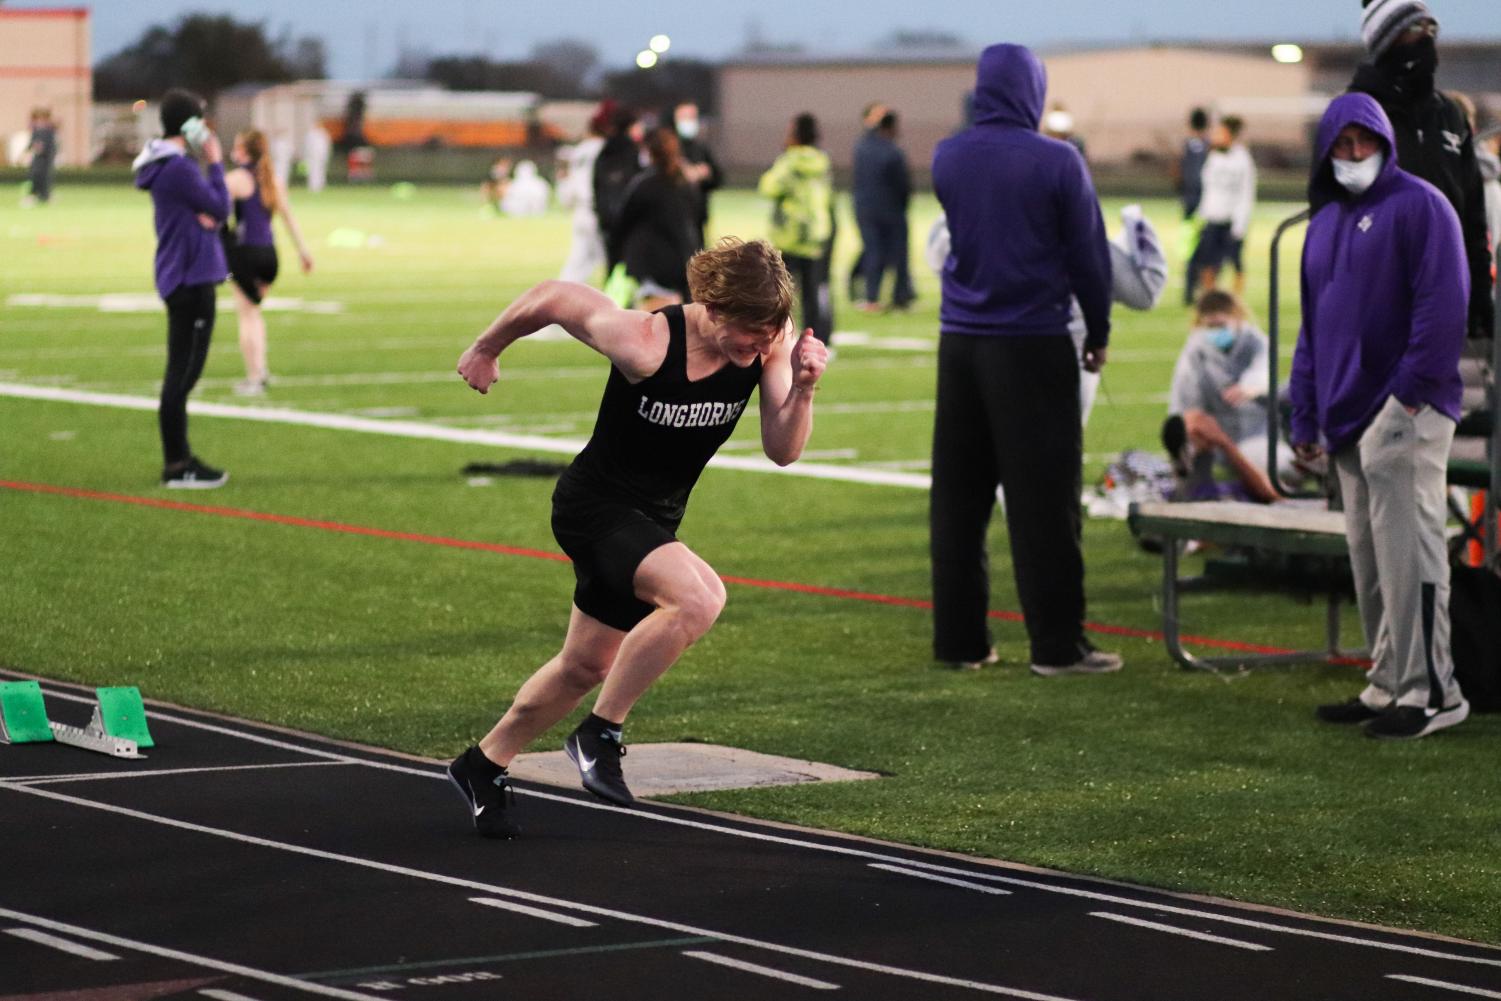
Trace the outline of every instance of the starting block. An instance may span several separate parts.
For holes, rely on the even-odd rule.
[[[140,693],[136,687],[101,687],[96,689],[97,700],[90,723],[82,728],[48,720],[42,689],[36,681],[0,682],[0,743],[57,742],[123,758],[141,758],[140,748],[154,747]]]

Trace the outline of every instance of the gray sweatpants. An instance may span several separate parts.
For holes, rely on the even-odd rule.
[[[1392,704],[1439,708],[1457,705],[1461,695],[1453,676],[1448,608],[1450,581],[1446,544],[1446,466],[1456,424],[1442,413],[1426,406],[1413,416],[1392,396],[1356,443],[1333,454],[1345,507],[1345,521],[1359,610],[1374,664],[1360,697],[1372,709]]]

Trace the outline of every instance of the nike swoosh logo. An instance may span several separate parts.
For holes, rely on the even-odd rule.
[[[478,817],[485,811],[486,807],[484,806],[476,806],[474,810],[474,816]]]
[[[595,766],[597,759],[587,757],[582,751],[582,748],[576,740],[575,745],[579,759],[579,766],[582,772],[587,773],[592,772]]]

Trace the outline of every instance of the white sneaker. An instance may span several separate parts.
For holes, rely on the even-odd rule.
[[[235,395],[245,397],[263,397],[266,393],[267,379],[255,380],[247,379],[235,384],[233,391]]]
[[[1075,674],[1095,674],[1110,673],[1122,670],[1123,660],[1118,654],[1095,650],[1089,650],[1079,661],[1066,665],[1052,665],[1032,664],[1030,669],[1033,674],[1044,677]]]
[[[969,662],[953,662],[953,666],[958,670],[971,671],[979,671],[983,666],[997,664],[1000,658],[996,649],[993,645],[988,651],[985,657],[977,661]]]

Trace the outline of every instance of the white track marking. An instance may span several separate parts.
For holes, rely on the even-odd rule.
[[[988,894],[1010,895],[1012,891],[967,880],[921,871],[902,865],[894,865],[882,863],[871,863],[870,868],[965,888]]]
[[[107,961],[118,960],[120,956],[74,942],[31,928],[10,928],[4,930],[6,934],[77,956],[98,961]]]
[[[1106,912],[1090,912],[1090,916],[1109,920],[1138,927],[1213,943],[1255,951],[1272,951],[1272,947],[1260,944],[1247,942],[1195,931],[1123,915]]]
[[[481,905],[510,911],[574,927],[597,927],[597,922],[528,906],[507,900],[482,897],[471,897],[469,901]]]
[[[22,776],[10,778],[0,777],[0,784],[49,784],[90,781],[142,778],[164,776],[312,767],[325,767],[347,765],[354,762],[330,761],[301,761],[280,763],[169,769],[147,769],[125,772],[104,772]]]
[[[910,980],[973,990],[978,992],[1037,1001],[1065,1001],[1069,999],[960,978],[868,962],[651,917],[446,875],[317,849],[193,823],[85,799],[31,786],[0,785],[0,789],[78,806],[152,823],[312,858],[351,865],[395,875],[448,885],[561,909],[720,940],[724,942]],[[0,916],[28,920],[28,916],[0,908]],[[110,942],[109,938],[95,934],[96,940]],[[48,924],[61,930],[72,929]]]
[[[1043,892],[1094,900],[1117,906],[1132,907],[1236,924],[1261,930],[1478,965],[1501,967],[1501,958],[1490,959],[1286,925],[1080,888],[912,859],[898,855],[718,824],[667,813],[633,809],[529,788],[515,791],[520,795],[586,809],[629,813],[642,819],[756,841],[893,864],[968,879],[1002,883]],[[235,737],[260,744],[397,773],[447,781],[444,771],[372,760],[313,748],[193,719],[152,711],[149,717]],[[91,697],[49,689],[46,696],[91,704]]]
[[[189,404],[189,412],[196,415],[422,439],[573,455],[582,449],[584,441],[450,427],[408,421],[368,419],[339,414],[274,407],[256,407],[195,401]],[[930,478],[924,475],[799,462],[782,468],[765,458],[717,456],[708,464],[715,468],[876,485],[929,489]],[[156,398],[97,393],[15,383],[0,383],[0,396],[155,412],[159,403]],[[458,375],[444,377],[458,384]]]
[[[315,983],[155,945],[137,940],[129,939],[17,911],[0,908],[0,918],[21,921],[95,942],[154,955],[290,988],[308,993],[351,1001],[379,1001],[374,996]]]
[[[1408,975],[1390,974],[1386,978],[1404,982],[1444,989],[1472,996],[1491,999],[1501,999],[1501,991],[1497,991],[1463,985],[1421,977]]]
[[[840,985],[801,976],[704,951],[683,951],[682,955],[745,972],[757,974],[801,986],[822,990],[840,990]]]
[[[244,995],[229,991],[218,989],[204,989],[197,992],[201,995],[219,1001],[259,1001],[259,999],[252,998]]]

